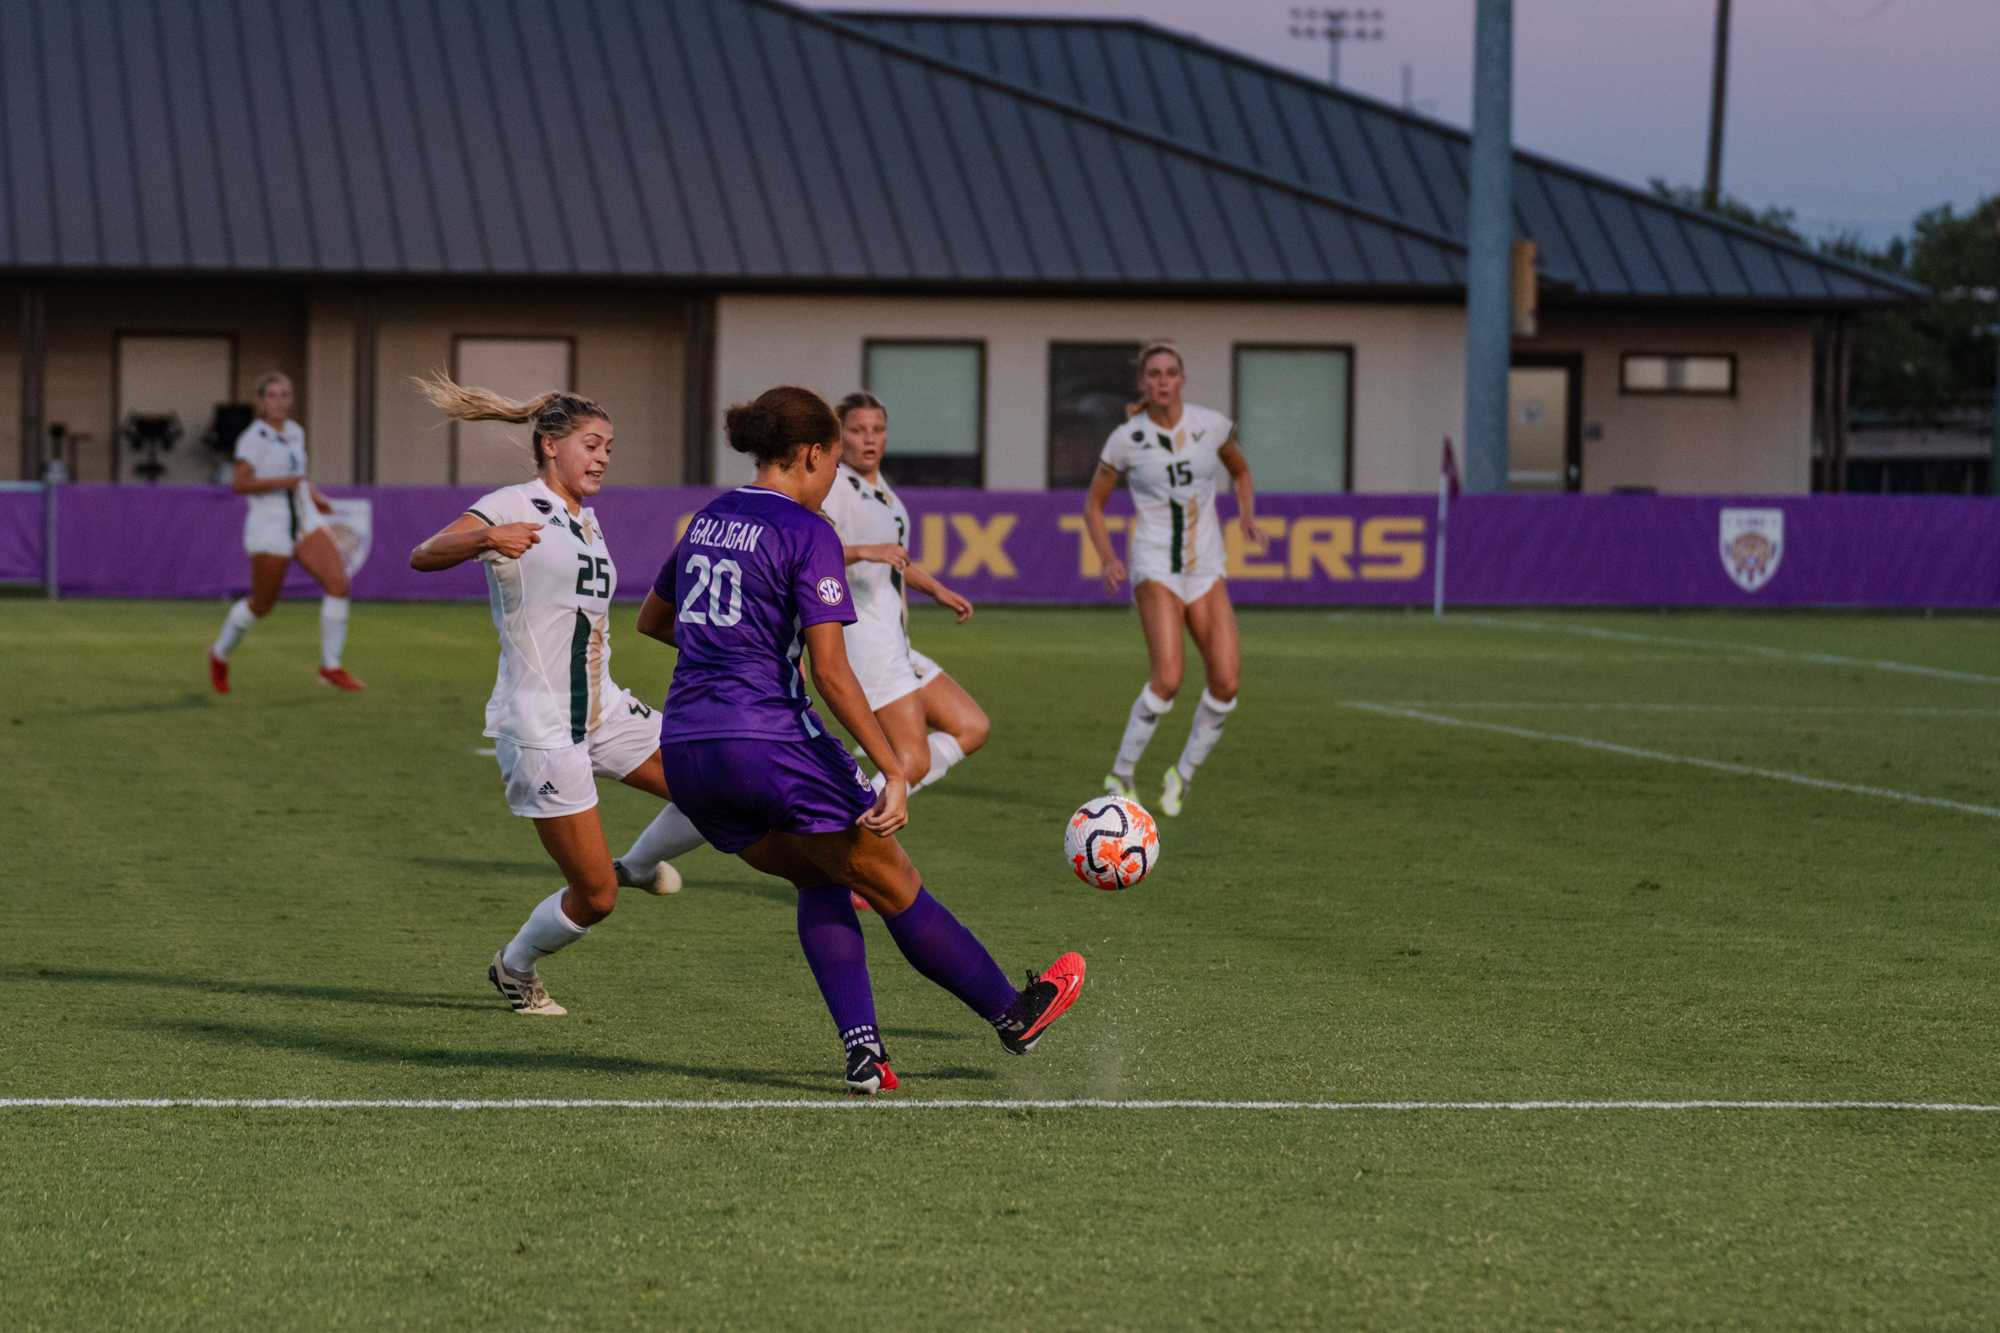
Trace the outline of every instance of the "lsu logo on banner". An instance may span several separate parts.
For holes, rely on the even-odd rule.
[[[1784,537],[1784,512],[1771,508],[1723,508],[1720,512],[1719,535],[1720,554],[1726,574],[1744,591],[1754,593],[1767,584],[1777,573],[1783,555]]]

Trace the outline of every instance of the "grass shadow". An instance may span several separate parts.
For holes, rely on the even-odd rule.
[[[546,878],[561,874],[548,860],[521,860],[429,855],[414,855],[398,858],[406,864],[470,874],[534,874]]]
[[[479,1010],[495,1008],[493,1001],[478,1001],[446,993],[414,993],[372,988],[214,978],[155,972],[0,963],[0,977],[21,980],[35,980],[66,985],[112,985],[196,991],[216,995],[249,994],[282,998],[412,1008]]]
[[[302,1027],[267,1026],[206,1020],[177,1020],[140,1025],[144,1030],[162,1031],[224,1043],[314,1056],[354,1064],[395,1065],[415,1068],[512,1071],[527,1074],[542,1072],[577,1072],[631,1076],[669,1076],[695,1080],[818,1093],[840,1090],[832,1064],[824,1071],[777,1071],[743,1067],[693,1064],[631,1056],[593,1054],[563,1049],[503,1050],[411,1045]],[[947,1079],[992,1078],[990,1071],[948,1070],[922,1076]]]
[[[166,701],[154,700],[136,704],[101,705],[70,707],[44,713],[27,712],[20,715],[24,721],[60,718],[65,721],[95,717],[156,716],[164,713],[203,710],[213,706],[215,697],[211,691],[185,692]]]

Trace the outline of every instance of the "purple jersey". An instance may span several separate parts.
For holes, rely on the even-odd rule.
[[[696,515],[654,585],[655,594],[675,608],[678,657],[663,717],[661,743],[735,737],[795,740],[822,735],[825,726],[812,710],[799,669],[804,627],[827,622],[850,624],[857,618],[846,584],[841,540],[831,523],[784,494],[747,485],[718,498]]]

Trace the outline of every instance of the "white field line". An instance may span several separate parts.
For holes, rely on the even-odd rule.
[[[1436,725],[1495,733],[1528,740],[1558,743],[1628,757],[1786,783],[1814,789],[1846,793],[2000,819],[2000,807],[1981,805],[1873,786],[1836,781],[1788,771],[1763,768],[1624,745],[1591,738],[1494,723],[1456,718],[1425,710],[1366,703],[1349,703],[1344,706],[1378,715],[1397,717]]]
[[[2000,1114],[2000,1104],[1975,1102],[1928,1102],[1885,1100],[1630,1100],[1376,1101],[1136,1099],[863,1099],[831,1096],[818,1099],[357,1099],[276,1098],[0,1098],[0,1109],[169,1109],[341,1111],[454,1111],[587,1110],[648,1111],[950,1111],[1073,1110],[1240,1112],[1498,1112],[1697,1111],[1788,1112],[1874,1111],[1878,1112]]]
[[[1565,625],[1527,619],[1469,614],[1446,616],[1446,623],[1455,622],[1489,628],[1524,630],[1622,642],[1678,646],[1777,659],[1800,661],[1824,666],[1855,667],[1977,684],[2000,685],[2000,676],[1884,659],[1873,659],[1718,640],[1699,639],[1580,625]]]
[[[1622,701],[1394,700],[1378,704],[1385,707],[1495,711],[1640,712],[1672,714],[1743,714],[1924,717],[1951,718],[2000,718],[2000,707],[1858,706],[1794,704],[1746,704]]]

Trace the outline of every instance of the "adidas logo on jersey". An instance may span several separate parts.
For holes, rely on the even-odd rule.
[[[559,529],[563,527],[563,522],[559,517],[551,516],[548,525]],[[536,503],[540,503],[538,500]]]
[[[537,791],[537,796],[554,796],[558,794],[557,789],[552,781],[545,781]]]

